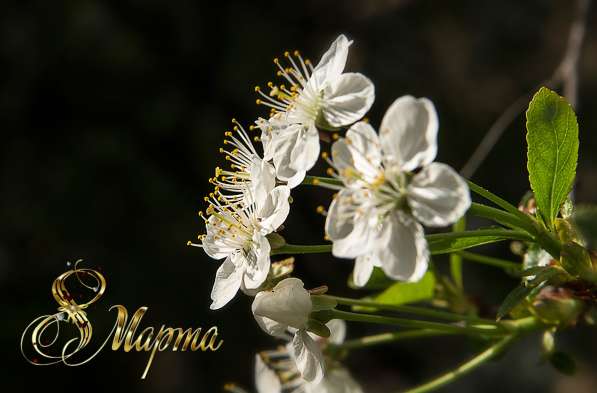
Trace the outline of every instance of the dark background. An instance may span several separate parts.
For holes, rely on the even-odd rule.
[[[254,104],[253,86],[274,79],[273,57],[297,47],[315,62],[334,38],[342,31],[354,40],[347,69],[367,74],[376,84],[376,101],[369,116],[375,126],[393,99],[404,94],[431,97],[441,117],[439,160],[460,169],[495,119],[516,98],[549,77],[562,57],[573,12],[569,1],[320,1],[259,3],[250,2],[41,0],[37,1],[2,1],[0,8],[0,160],[0,294],[4,305],[0,336],[3,358],[2,391],[31,391],[42,387],[47,391],[218,392],[223,383],[233,381],[252,389],[253,353],[277,344],[257,328],[250,311],[250,299],[240,296],[219,312],[209,311],[211,284],[219,263],[185,244],[204,230],[196,212],[204,207],[202,196],[210,190],[207,180],[222,161],[217,151],[232,116],[248,124],[262,112]],[[87,266],[100,267],[108,279],[107,293],[91,310],[96,340],[103,338],[114,317],[106,309],[113,304],[124,304],[131,313],[140,305],[150,306],[144,325],[218,326],[225,344],[218,353],[158,353],[146,381],[140,380],[148,354],[105,351],[84,367],[32,367],[20,357],[18,343],[22,329],[37,315],[56,312],[50,290],[52,280],[65,270],[65,261],[83,258]],[[582,328],[561,336],[560,345],[576,355],[580,371],[575,377],[563,377],[540,361],[539,337],[529,337],[505,358],[444,389],[448,392],[595,392],[597,343],[595,329]],[[460,338],[437,338],[354,352],[347,362],[367,392],[390,392],[417,384],[456,365],[478,348]],[[581,143],[577,197],[583,203],[596,202],[597,92],[597,12],[592,8],[580,64],[579,118]],[[518,116],[473,179],[515,203],[527,189],[523,117]],[[329,202],[329,193],[314,189],[298,189],[284,235],[294,243],[319,243],[323,236],[323,218],[315,213],[316,205]],[[328,283],[333,293],[361,296],[343,286],[353,263],[324,255],[299,258],[298,275],[311,287]],[[496,269],[466,265],[465,287],[487,304],[497,304],[516,283]],[[488,254],[509,257],[507,244],[485,249]],[[354,337],[375,331],[351,324],[348,333]]]

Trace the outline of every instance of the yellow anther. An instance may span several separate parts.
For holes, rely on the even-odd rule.
[[[231,121],[233,123],[237,123],[237,120],[234,118],[232,118]]]
[[[273,59],[273,61],[276,65],[279,64],[279,60],[277,57]]]
[[[293,52],[294,56],[298,56],[296,57],[300,56],[300,52],[297,50],[296,50]]]
[[[333,133],[332,135],[332,139],[334,140],[338,140],[339,138],[339,134],[337,133]]]
[[[230,159],[231,161],[231,157],[227,155],[226,157],[225,155],[225,160],[229,161]]]
[[[321,205],[316,208],[316,212],[319,214],[323,214],[325,211],[325,210],[324,206],[321,206]]]
[[[267,85],[269,88],[273,88],[274,86],[273,82],[269,81],[268,83],[267,81]]]
[[[278,77],[282,76],[282,73],[279,69],[276,73],[276,74]]]
[[[285,57],[289,57],[290,55],[289,51],[285,51],[284,54]]]
[[[260,87],[261,86],[255,86],[254,89],[255,92],[259,92],[261,90]]]
[[[224,153],[224,149],[223,148],[219,148],[219,152],[222,153]],[[226,142],[225,140],[224,142]]]
[[[225,134],[225,136],[230,137],[232,136],[232,132],[230,131],[226,131]]]
[[[365,117],[361,120],[364,121],[362,122],[369,123],[369,118]]]
[[[326,174],[329,176],[333,176],[334,174],[334,170],[332,168],[328,168],[326,171]]]
[[[208,202],[209,201],[209,197],[205,196],[204,199],[204,201]]]
[[[323,159],[328,159],[329,156],[327,152],[323,152],[322,151],[321,156]]]
[[[313,185],[317,185],[321,183],[320,182],[319,179],[313,179],[313,182],[312,180]]]
[[[254,125],[250,125],[249,128],[250,131],[253,131],[256,127]]]
[[[187,246],[191,246],[192,242],[191,241],[187,241]]]
[[[261,138],[257,136],[256,136],[252,139],[256,142],[260,142],[261,140]]]
[[[305,59],[305,64],[310,65],[311,63],[312,62],[308,59]]]
[[[324,235],[324,240],[329,241],[331,240],[329,236],[327,235],[328,234]]]
[[[256,99],[256,105],[261,105],[262,101],[260,99]]]

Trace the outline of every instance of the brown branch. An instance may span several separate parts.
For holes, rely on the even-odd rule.
[[[531,92],[523,94],[510,104],[491,126],[476,149],[463,167],[460,172],[463,177],[470,178],[481,165],[506,130],[525,108],[535,91],[543,85],[554,89],[563,84],[564,95],[574,108],[578,104],[578,64],[586,30],[587,15],[591,0],[577,0],[575,16],[570,27],[566,49],[562,59],[552,74],[550,78],[542,82]]]

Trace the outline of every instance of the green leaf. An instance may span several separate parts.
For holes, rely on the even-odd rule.
[[[435,275],[429,270],[420,281],[411,283],[407,282],[396,282],[381,293],[374,297],[374,301],[382,304],[401,305],[426,300],[433,298],[435,285]]]
[[[560,270],[552,267],[547,267],[543,269],[538,269],[534,278],[530,281],[526,283],[522,283],[508,294],[504,301],[502,303],[497,313],[497,320],[501,319],[513,310],[517,306],[529,296],[537,293],[543,287],[548,284],[549,280],[559,274],[560,274]]]
[[[448,238],[439,236],[435,238],[436,235],[428,235],[427,238],[430,251],[432,255],[437,255],[455,252],[478,246],[497,242],[509,239],[510,237],[493,235],[481,235],[474,237]]]
[[[569,354],[559,351],[557,351],[552,353],[549,357],[550,362],[553,367],[562,373],[566,375],[573,375],[576,370],[576,364],[573,358]]]
[[[497,313],[496,319],[499,320],[505,316],[520,303],[533,291],[532,287],[521,284],[508,294],[504,301],[502,303]]]
[[[535,195],[539,214],[548,227],[552,229],[552,222],[556,217],[572,186],[575,177],[578,154],[578,126],[576,116],[573,110],[563,97],[548,89],[543,87],[534,96],[526,113],[527,124],[528,161],[527,165],[531,187]]]
[[[407,282],[395,282],[382,292],[376,295],[363,298],[363,300],[371,301],[384,304],[395,305],[400,305],[433,299],[436,281],[433,272],[428,271],[420,281],[411,283]],[[353,306],[351,310],[362,312],[375,312],[377,308],[362,306]]]
[[[382,269],[375,267],[367,283],[362,287],[355,285],[352,274],[349,277],[347,285],[351,288],[354,289],[382,290],[387,288],[397,282],[386,276]]]

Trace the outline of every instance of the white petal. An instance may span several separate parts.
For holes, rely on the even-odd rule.
[[[266,317],[259,316],[254,314],[254,318],[261,329],[272,336],[277,337],[281,337],[279,338],[285,337],[288,326],[277,322],[273,320]],[[259,292],[256,297],[258,297],[261,292]]]
[[[438,121],[436,110],[432,102],[425,98],[417,99],[411,96],[403,96],[394,101],[384,116],[380,129],[380,138],[387,164],[393,163],[399,165],[404,171],[410,171],[430,163],[434,160],[437,153],[437,143]]]
[[[293,356],[296,362],[297,369],[298,369],[304,379],[315,384],[319,383],[322,379],[324,374],[324,362],[322,353],[319,346],[309,335],[306,331],[301,329],[302,330],[297,331],[292,342],[293,352]]]
[[[354,227],[352,211],[355,207],[348,203],[353,193],[350,189],[342,189],[335,197],[330,205],[326,219],[325,226],[325,232],[331,240],[338,240],[344,238],[350,234]]]
[[[372,245],[372,240],[375,236],[375,229],[369,225],[369,219],[368,215],[353,213],[354,218],[352,231],[345,238],[333,239],[332,254],[337,257],[348,258],[354,258],[367,253]]]
[[[285,221],[289,213],[290,207],[289,202],[290,192],[290,188],[286,186],[277,186],[268,194],[262,206],[260,206],[257,215],[259,217],[261,226],[265,235],[272,232],[279,228]]]
[[[302,183],[306,175],[306,171],[296,171],[294,174],[286,179],[287,183],[287,186],[291,188],[295,188],[296,187]]]
[[[414,216],[425,225],[435,227],[440,227],[452,224],[464,215],[470,206],[471,202],[469,189],[465,181],[450,166],[439,163],[431,163],[414,176],[408,188],[408,203]]]
[[[370,109],[375,99],[375,91],[373,83],[366,77],[359,73],[344,73],[334,83],[328,84],[324,91],[324,105],[322,109],[322,113],[327,123],[336,128],[349,125],[361,119]]]
[[[272,164],[265,160],[263,160],[258,157],[254,157],[249,168],[251,187],[250,191],[251,195],[246,201],[247,205],[255,201],[259,205],[263,204],[268,195],[273,189],[275,186],[275,169]]]
[[[271,248],[268,240],[264,235],[257,232],[253,236],[251,248],[246,255],[245,265],[244,286],[248,289],[257,289],[266,279],[270,269],[270,254]]]
[[[263,361],[260,355],[255,355],[255,383],[258,393],[281,393],[282,389],[280,380],[274,370],[268,367]]]
[[[331,151],[333,163],[344,183],[351,187],[362,187],[364,182],[369,183],[373,182],[381,174],[381,146],[377,135],[374,129],[368,124],[364,122],[357,122],[347,132],[345,138],[341,138],[332,145]]]
[[[428,246],[424,234],[422,226],[411,217],[400,211],[397,211],[392,213],[386,218],[382,232],[382,236],[376,254],[377,258],[381,261],[382,268],[387,275],[393,279],[405,281],[417,281],[421,279],[427,270],[429,255]]]
[[[331,319],[326,325],[330,331],[330,335],[327,340],[329,342],[333,344],[340,344],[344,342],[346,335],[346,324],[344,320],[338,319]]]
[[[303,130],[299,133],[294,146],[291,151],[289,166],[296,171],[307,171],[314,166],[318,158],[320,150],[319,135],[317,130],[314,125],[313,125],[308,128]]]
[[[312,309],[312,305],[309,293],[304,289],[304,285],[301,280],[294,278],[287,278],[278,283],[271,291],[263,291],[258,294],[255,299],[252,307],[254,315],[268,318],[279,323],[299,329],[305,328]]]
[[[271,136],[271,140],[268,145],[271,154],[278,179],[290,182],[291,179],[295,181],[302,176],[301,181],[305,174],[304,171],[294,169],[291,165],[291,157],[293,150],[297,144],[303,127],[300,125],[291,125]],[[291,188],[297,184],[289,185]]]
[[[233,263],[233,258],[236,258],[236,255],[227,258],[217,270],[214,285],[211,294],[212,303],[209,308],[213,310],[223,307],[236,295],[240,286],[244,271],[241,265]]]
[[[328,50],[324,54],[314,70],[311,78],[315,83],[316,86],[323,86],[327,83],[333,82],[340,76],[344,69],[348,54],[348,49],[352,42],[347,39],[345,35],[340,35],[332,44]]]
[[[202,245],[204,250],[211,258],[218,259],[226,258],[234,252],[235,252],[236,248],[232,246],[219,234],[223,228],[223,223],[214,216],[210,216],[206,225],[206,235],[202,240]]]
[[[356,258],[353,273],[353,281],[356,286],[363,287],[369,280],[373,271],[374,267],[374,263],[371,254],[366,254],[368,255],[363,255]]]

